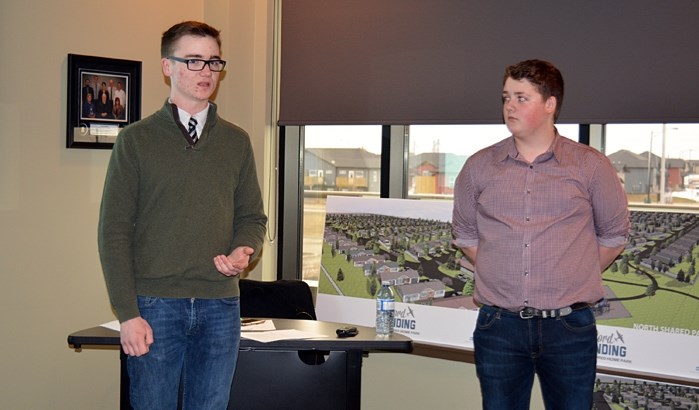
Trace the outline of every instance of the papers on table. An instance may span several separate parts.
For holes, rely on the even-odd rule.
[[[271,320],[266,320],[261,323],[244,326],[241,327],[241,337],[243,338],[265,343],[280,340],[303,339],[327,337],[326,335],[310,332],[301,331],[296,329],[287,329],[277,330]]]
[[[277,330],[274,325],[273,321],[269,320],[265,320],[261,323],[253,324],[245,326],[241,326],[241,337],[265,343],[280,340],[304,339],[317,338],[323,338],[328,336],[326,335],[312,332],[302,331],[295,329],[285,329]],[[120,332],[120,325],[118,320],[114,320],[100,325],[100,326]]]
[[[281,330],[261,331],[251,332],[245,331],[241,332],[241,338],[249,339],[264,343],[281,340],[303,339],[318,338],[323,338],[328,336],[316,333],[302,331],[294,329],[285,329]]]
[[[249,324],[241,323],[241,331],[244,333],[250,332],[271,331],[276,330],[274,323],[270,320],[257,320],[253,324]]]
[[[118,331],[120,331],[120,324],[118,320],[115,320],[113,321],[101,324],[100,326],[103,327],[113,330]]]

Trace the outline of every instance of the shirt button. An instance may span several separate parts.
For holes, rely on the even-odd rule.
[[[524,276],[528,276],[529,274],[528,270],[527,272],[526,270],[524,273]]]
[[[530,244],[526,243],[524,244],[525,248],[528,248],[530,246],[528,245]]]
[[[528,223],[530,221],[530,217],[526,217],[525,219]]]
[[[531,163],[529,166],[530,169],[533,169],[533,165]]]
[[[526,305],[528,305],[528,300],[524,300],[523,304]]]

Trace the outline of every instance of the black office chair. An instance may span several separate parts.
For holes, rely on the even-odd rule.
[[[240,279],[239,283],[240,289],[240,297],[241,317],[252,318],[271,318],[317,320],[310,286],[301,280],[258,281],[249,279]]]
[[[308,284],[300,280],[259,281],[247,279],[239,279],[240,291],[240,306],[242,318],[256,318],[317,320],[314,305],[312,292]],[[317,351],[305,351],[301,350],[296,353],[301,361],[308,365],[322,365],[325,361],[325,356],[329,352]],[[239,381],[233,386],[238,390],[245,381]],[[239,362],[245,360],[245,356],[239,356]],[[239,354],[244,355],[245,351]]]

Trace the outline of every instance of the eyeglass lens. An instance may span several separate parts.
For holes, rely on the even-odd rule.
[[[208,60],[194,59],[187,60],[187,65],[188,69],[195,71],[200,71],[204,69],[205,65],[208,64],[211,71],[222,71],[225,65],[225,62],[221,60],[212,60],[206,61]]]

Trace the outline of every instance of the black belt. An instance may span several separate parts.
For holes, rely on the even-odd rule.
[[[564,317],[570,314],[574,311],[590,307],[590,304],[586,303],[576,303],[569,306],[563,308],[557,309],[552,309],[542,310],[530,307],[526,307],[516,312],[511,313],[517,313],[523,319],[530,319],[535,317],[548,318]]]

